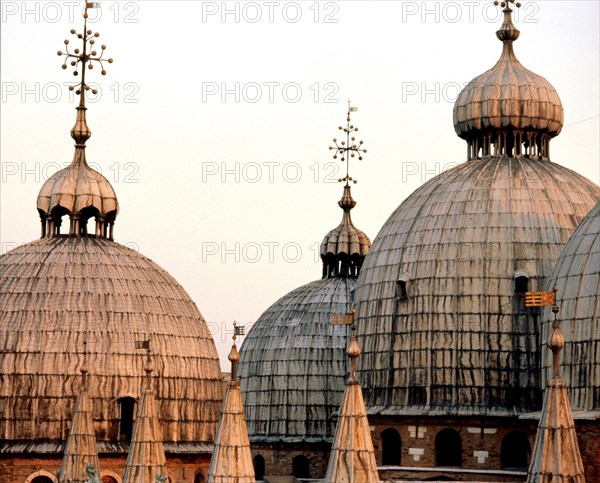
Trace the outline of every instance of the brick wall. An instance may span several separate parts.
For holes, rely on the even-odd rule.
[[[8,457],[5,455],[0,458],[0,483],[25,483],[30,476],[40,470],[55,475],[59,472],[62,462],[62,458],[58,456],[54,457],[36,456],[12,456]],[[206,482],[211,455],[187,455],[183,456],[167,455],[167,466],[172,483],[193,483],[197,473],[201,473]],[[100,460],[102,475],[113,476],[120,483],[125,471],[126,455],[119,455],[113,456],[101,455]]]
[[[288,476],[292,475],[293,459],[298,456],[304,456],[308,459],[309,463],[310,478],[324,478],[325,476],[331,445],[326,443],[302,443],[251,443],[252,456],[261,455],[265,460],[265,476]]]

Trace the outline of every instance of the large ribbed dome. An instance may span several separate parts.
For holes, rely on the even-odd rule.
[[[468,142],[468,158],[472,159],[496,153],[518,156],[526,154],[529,158],[549,159],[549,141],[562,131],[564,115],[562,104],[556,90],[545,78],[526,69],[518,60],[513,50],[513,42],[517,40],[520,34],[512,22],[511,11],[508,0],[504,9],[504,22],[497,34],[503,45],[502,55],[494,67],[471,81],[460,93],[454,107],[454,126],[457,134]]]
[[[3,441],[2,451],[23,450],[22,441],[29,441],[29,451],[35,448],[34,441],[53,442],[57,445],[44,447],[58,449],[71,419],[80,379],[79,369],[83,361],[84,341],[87,341],[87,364],[90,369],[89,391],[93,404],[93,416],[100,450],[118,449],[120,409],[119,398],[141,396],[145,352],[136,348],[136,341],[150,340],[151,349],[156,355],[156,379],[154,383],[166,448],[173,451],[207,450],[214,437],[222,396],[221,376],[216,348],[205,323],[196,306],[183,289],[167,272],[137,252],[104,238],[59,236],[35,241],[8,252],[0,258],[0,364],[2,375],[0,414],[0,437]]]
[[[576,173],[552,162],[504,157],[488,157],[465,163],[431,180],[418,189],[399,206],[383,226],[364,262],[357,288],[358,328],[363,350],[361,378],[367,404],[373,412],[414,413],[508,414],[516,410],[535,408],[541,403],[539,377],[539,312],[524,308],[524,290],[544,290],[556,260],[571,233],[598,200],[598,186]]]
[[[572,409],[600,411],[600,226],[600,202],[580,224],[569,240],[556,264],[555,269],[549,280],[549,289],[555,284],[558,290],[557,299],[560,310],[558,315],[565,340],[565,347],[563,351],[562,375],[566,382]],[[546,346],[552,332],[553,314],[548,310],[542,324],[541,344],[544,357],[542,378],[545,382],[551,374],[552,366],[552,356]]]
[[[240,352],[239,378],[244,398],[245,416],[251,441],[317,441],[332,440],[335,425],[331,414],[338,410],[343,396],[347,371],[347,359],[345,351],[348,333],[348,326],[331,325],[331,314],[336,313],[346,313],[351,308],[356,279],[335,277],[315,281],[294,290],[276,302],[262,314],[247,335]]]

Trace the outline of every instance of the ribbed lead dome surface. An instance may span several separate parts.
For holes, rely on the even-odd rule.
[[[541,403],[539,379],[539,313],[525,308],[522,294],[515,294],[516,276],[529,276],[528,290],[544,290],[557,258],[571,233],[598,200],[598,187],[577,173],[553,163],[505,157],[495,157],[467,162],[427,182],[406,199],[389,218],[377,236],[363,265],[356,292],[359,338],[363,352],[360,375],[367,405],[372,412],[395,413],[424,413],[505,414],[536,407]]]
[[[600,202],[581,223],[572,235],[564,249],[549,280],[548,290],[555,284],[558,290],[557,299],[560,310],[558,315],[565,340],[561,369],[562,375],[566,382],[572,409],[587,410],[600,410],[600,227]],[[552,332],[553,315],[548,309],[542,324],[541,340],[543,359],[542,381],[548,380],[552,372],[552,356],[546,345]]]
[[[243,395],[246,420],[251,441],[323,441],[332,439],[335,426],[331,413],[338,411],[342,400],[347,372],[346,344],[348,327],[332,325],[330,321],[332,313],[347,313],[351,306],[351,298],[357,279],[333,277],[315,281],[293,290],[276,302],[261,315],[246,337],[240,352],[239,377]]]
[[[20,440],[64,441],[81,380],[79,370],[83,360],[84,340],[87,340],[87,359],[89,388],[97,437],[101,448],[115,448],[120,412],[118,397],[140,398],[145,352],[136,348],[136,341],[151,340],[151,348],[156,357],[155,390],[165,443],[177,449],[177,445],[212,442],[218,421],[222,395],[221,376],[216,349],[205,323],[196,306],[183,289],[167,272],[139,253],[104,238],[59,236],[29,243],[7,253],[0,258],[0,438],[5,452]]]

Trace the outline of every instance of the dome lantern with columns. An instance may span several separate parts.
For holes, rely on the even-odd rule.
[[[458,136],[467,141],[469,160],[479,159],[494,155],[518,158],[541,159],[550,160],[549,141],[562,131],[564,115],[561,101],[555,89],[545,78],[530,71],[521,64],[514,53],[513,44],[519,37],[520,33],[513,23],[511,4],[513,0],[502,2],[504,17],[504,22],[496,34],[503,43],[503,50],[500,58],[494,67],[471,81],[461,92],[454,106],[454,127]]]

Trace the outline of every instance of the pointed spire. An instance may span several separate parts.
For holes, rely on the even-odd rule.
[[[154,365],[149,348],[147,358],[144,369],[146,373],[146,382],[140,400],[125,469],[125,474],[123,478],[123,483],[155,483],[159,481],[165,481],[163,478],[168,477],[166,465],[166,460],[162,440],[162,429],[160,425],[156,403],[153,393],[151,375],[154,370]]]
[[[221,416],[218,427],[213,454],[211,460],[208,477],[208,483],[254,483],[255,478],[249,441],[242,402],[240,384],[236,377],[237,367],[240,357],[235,342],[237,335],[244,335],[245,327],[234,324],[234,332],[232,348],[228,357],[232,365],[231,372],[231,380],[227,385]]]
[[[351,177],[349,171],[349,159],[358,155],[358,159],[363,160],[362,155],[368,151],[362,147],[363,141],[356,144],[352,133],[357,132],[358,128],[351,124],[351,112],[356,112],[357,108],[351,107],[349,102],[346,127],[341,126],[338,128],[346,133],[346,141],[339,142],[334,138],[335,147],[330,145],[329,150],[335,150],[334,159],[338,159],[338,155],[341,155],[341,161],[346,163],[346,176],[337,181],[345,182],[343,195],[338,204],[344,211],[342,222],[325,236],[321,244],[320,253],[323,264],[323,278],[344,277],[357,278],[364,259],[371,246],[371,242],[367,236],[352,223],[350,211],[356,206],[356,201],[352,198],[350,181],[356,184],[357,180]]]
[[[84,360],[80,371],[82,375],[81,391],[77,400],[71,426],[65,448],[62,465],[59,475],[59,483],[81,483],[89,481],[85,470],[92,471],[95,475],[100,476],[100,469],[92,413],[92,407],[87,388],[87,379],[86,342],[84,342]]]
[[[351,373],[347,383],[343,401],[339,416],[325,479],[325,483],[340,483],[379,482],[379,478],[374,450],[361,388],[360,384],[356,376],[356,363],[361,351],[355,335],[356,328],[353,324],[352,329],[353,333],[348,346],[347,353],[351,360]]]
[[[86,71],[94,69],[94,62],[100,65],[102,75],[105,75],[104,62],[113,63],[112,58],[104,59],[105,44],[101,46],[100,55],[95,49],[95,43],[100,34],[87,29],[88,8],[94,8],[96,3],[86,3],[84,14],[84,26],[83,33],[77,33],[75,29],[70,30],[82,43],[81,51],[78,47],[73,52],[69,52],[69,40],[64,41],[66,51],[57,51],[58,55],[65,58],[62,68],[67,69],[67,61],[74,68],[73,76],[82,76],[77,84],[68,87],[79,95],[79,104],[77,108],[76,122],[70,132],[75,142],[75,153],[71,165],[50,177],[40,190],[37,201],[37,207],[41,220],[41,238],[57,236],[61,234],[62,216],[68,215],[70,220],[68,232],[69,236],[85,236],[92,235],[113,240],[114,223],[118,212],[118,202],[114,191],[107,179],[87,164],[85,150],[85,142],[93,135],[86,121],[85,93],[89,91],[97,95],[97,90],[90,87],[86,82]],[[94,233],[87,233],[87,222],[94,216],[96,223]]]
[[[582,462],[565,382],[560,376],[560,352],[564,348],[565,342],[557,317],[558,307],[554,305],[552,309],[555,315],[552,334],[549,342],[549,346],[553,353],[554,373],[548,384],[544,398],[544,403],[536,437],[532,460],[528,473],[527,483],[585,483],[585,472]]]

